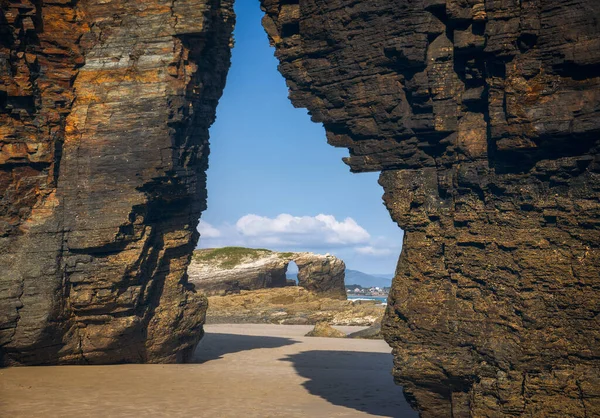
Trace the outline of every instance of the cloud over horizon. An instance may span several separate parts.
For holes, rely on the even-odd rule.
[[[296,216],[283,213],[271,218],[254,214],[248,214],[240,217],[234,225],[228,224],[223,224],[217,227],[201,220],[198,229],[201,235],[200,244],[201,248],[230,246],[265,247],[276,250],[310,251],[319,252],[336,250],[348,254],[353,254],[358,257],[380,258],[399,255],[399,243],[392,242],[382,237],[374,237],[351,217],[339,220],[332,215],[321,214],[314,216]]]

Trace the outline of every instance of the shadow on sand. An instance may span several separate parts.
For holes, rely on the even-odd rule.
[[[410,407],[404,398],[401,387],[395,385],[391,376],[392,358],[391,354],[379,353],[343,351],[319,351],[315,350],[290,355],[282,360],[291,362],[299,375],[308,379],[303,385],[311,394],[318,396],[333,404],[355,409],[376,416],[404,418],[417,418],[418,414]]]
[[[201,363],[222,358],[226,354],[250,350],[268,348],[277,348],[298,343],[298,341],[288,338],[264,336],[254,336],[231,334],[227,334],[207,333],[200,342],[193,356],[191,363]]]

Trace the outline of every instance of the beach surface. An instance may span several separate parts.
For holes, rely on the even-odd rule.
[[[304,337],[312,326],[235,324],[231,325],[206,325],[206,334],[196,351],[193,363],[178,365],[140,365],[27,367],[0,369],[0,416],[5,417],[312,417],[358,417],[371,416],[409,418],[418,416],[404,400],[401,388],[394,384],[391,376],[392,360],[389,347],[384,341]],[[364,328],[358,327],[335,327],[347,333]]]

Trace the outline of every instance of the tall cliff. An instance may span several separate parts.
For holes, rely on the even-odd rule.
[[[0,259],[0,364],[155,362],[183,360],[201,337],[207,299],[194,293],[187,283],[186,269],[198,237],[196,227],[200,213],[205,207],[205,173],[208,155],[208,134],[229,66],[231,36],[234,20],[231,0],[76,1],[4,0],[0,2]]]
[[[394,377],[424,417],[508,416],[579,417],[600,416],[600,17],[597,0],[420,0],[262,0],[265,28],[275,49],[294,104],[309,109],[314,121],[324,123],[330,144],[351,150],[347,162],[353,172],[380,171],[385,203],[392,218],[406,233],[383,330],[395,356]]]
[[[600,167],[598,141],[600,126],[600,10],[596,0],[260,0],[266,14],[264,25],[273,43],[294,104],[308,108],[314,120],[324,124],[330,144],[351,149],[347,162],[354,172],[379,171],[389,214],[407,232],[383,329],[395,355],[394,375],[423,416],[600,416],[600,285]],[[186,270],[195,243],[197,218],[204,207],[207,134],[228,69],[233,0],[0,0],[0,364],[91,363],[182,360],[199,339],[207,301],[188,288]]]

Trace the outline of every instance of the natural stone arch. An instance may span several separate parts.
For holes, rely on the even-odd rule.
[[[194,284],[197,290],[208,296],[223,295],[238,293],[242,290],[255,290],[269,288],[283,287],[287,285],[286,273],[289,263],[295,262],[298,267],[298,281],[297,285],[320,296],[339,299],[346,299],[346,294],[344,282],[345,274],[345,263],[340,259],[329,254],[323,255],[306,252],[299,253],[291,252],[277,252],[266,250],[231,247],[201,250],[196,251],[188,270],[190,283]],[[227,254],[235,253],[240,262],[232,263]]]

